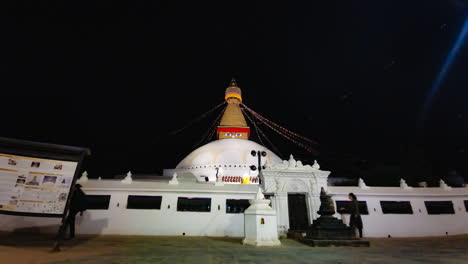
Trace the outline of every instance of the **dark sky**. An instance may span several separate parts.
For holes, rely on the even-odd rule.
[[[283,1],[248,2],[222,1],[207,3],[200,1],[132,1],[126,4],[118,4],[114,1],[54,1],[42,2],[32,1],[17,1],[16,6],[5,10],[2,38],[4,46],[0,62],[3,118],[1,136],[88,147],[94,152],[86,164],[91,177],[108,177],[131,170],[137,173],[159,172],[163,168],[175,167],[180,160],[190,152],[206,131],[216,115],[211,115],[175,136],[169,134],[224,100],[224,90],[231,78],[236,77],[244,95],[245,104],[277,123],[317,141],[318,157],[311,155],[264,128],[284,156],[294,153],[306,160],[319,159],[326,169],[338,172],[343,169],[343,160],[363,160],[376,163],[401,164],[403,159],[426,159],[437,174],[455,169],[467,175],[468,108],[466,102],[468,90],[468,48],[466,40],[428,111],[422,114],[424,101],[468,15],[466,2],[460,0],[368,1],[305,1],[298,3]]]

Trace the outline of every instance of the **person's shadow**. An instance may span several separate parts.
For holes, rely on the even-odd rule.
[[[18,247],[34,247],[39,248],[43,247],[47,248],[51,248],[57,239],[58,231],[60,227],[60,222],[48,225],[36,226],[31,222],[27,227],[16,228],[11,232],[0,231],[0,245]],[[105,218],[101,219],[92,219],[90,213],[84,212],[83,216],[76,215],[76,237],[71,240],[65,240],[69,232],[69,228],[66,228],[65,232],[62,236],[62,241],[61,243],[63,247],[68,248],[74,247],[94,238],[100,235],[102,231],[108,224],[108,219]],[[29,216],[27,221],[23,216],[18,216],[18,222],[29,222]]]

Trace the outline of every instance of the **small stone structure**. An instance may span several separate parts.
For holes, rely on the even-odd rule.
[[[81,176],[77,181],[79,183],[84,183],[89,181],[87,180],[89,180],[87,171],[84,171]]]
[[[169,185],[178,185],[179,183],[177,176],[177,173],[175,172],[172,177],[170,181],[169,180]]]
[[[121,183],[126,184],[131,184],[133,182],[132,175],[131,171],[130,170],[127,174],[127,175],[122,181],[121,179]]]
[[[322,187],[320,196],[321,204],[318,213],[321,216],[316,220],[314,220],[312,225],[307,232],[307,234],[303,242],[312,246],[369,246],[369,242],[357,239],[354,229],[345,225],[342,221],[333,216],[335,212],[333,201],[330,195],[328,195]]]
[[[259,188],[255,199],[248,200],[251,206],[246,209],[244,213],[245,217],[245,237],[242,243],[247,245],[262,246],[279,246],[281,244],[278,238],[278,234],[276,218],[276,212],[269,206],[270,200],[266,199],[265,198],[260,188]]]

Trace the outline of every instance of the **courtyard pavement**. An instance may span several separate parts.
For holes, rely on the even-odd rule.
[[[310,247],[293,240],[287,239],[281,240],[282,245],[278,247],[254,247],[241,245],[241,239],[231,238],[197,237],[165,237],[143,236],[79,236],[73,240],[63,242],[62,251],[57,253],[49,253],[53,243],[51,235],[0,233],[0,264],[44,263],[53,264],[76,263],[104,264],[131,263],[238,263],[246,264],[251,263],[377,263],[381,264],[392,263],[451,263],[455,264],[468,263],[468,235],[424,238],[389,238],[371,239],[371,248],[355,248],[339,247],[317,248]]]

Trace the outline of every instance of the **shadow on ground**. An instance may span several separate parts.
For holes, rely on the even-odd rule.
[[[29,248],[52,248],[56,240],[56,235],[54,234],[33,233],[23,232],[14,232],[10,233],[0,232],[0,246],[14,247]],[[97,234],[92,236],[81,236],[77,238],[70,240],[64,240],[60,243],[68,248],[70,248],[84,244],[93,239],[97,237]]]
[[[6,236],[2,236],[2,242],[0,246],[0,259],[6,258],[7,263],[46,263],[50,264],[79,263],[99,264],[104,263],[219,263],[368,263],[377,263],[382,264],[393,263],[468,263],[468,236],[462,236],[403,239],[395,238],[371,239],[371,248],[355,248],[339,247],[317,248],[309,247],[293,240],[287,239],[281,240],[282,245],[278,247],[259,247],[245,246],[241,244],[241,238],[213,237],[166,237],[144,236],[79,236],[76,241],[65,241],[62,252],[56,253],[47,253],[40,247],[48,243],[50,236],[45,236],[40,239],[24,237],[20,238],[11,233],[8,237],[13,239],[5,243]]]

